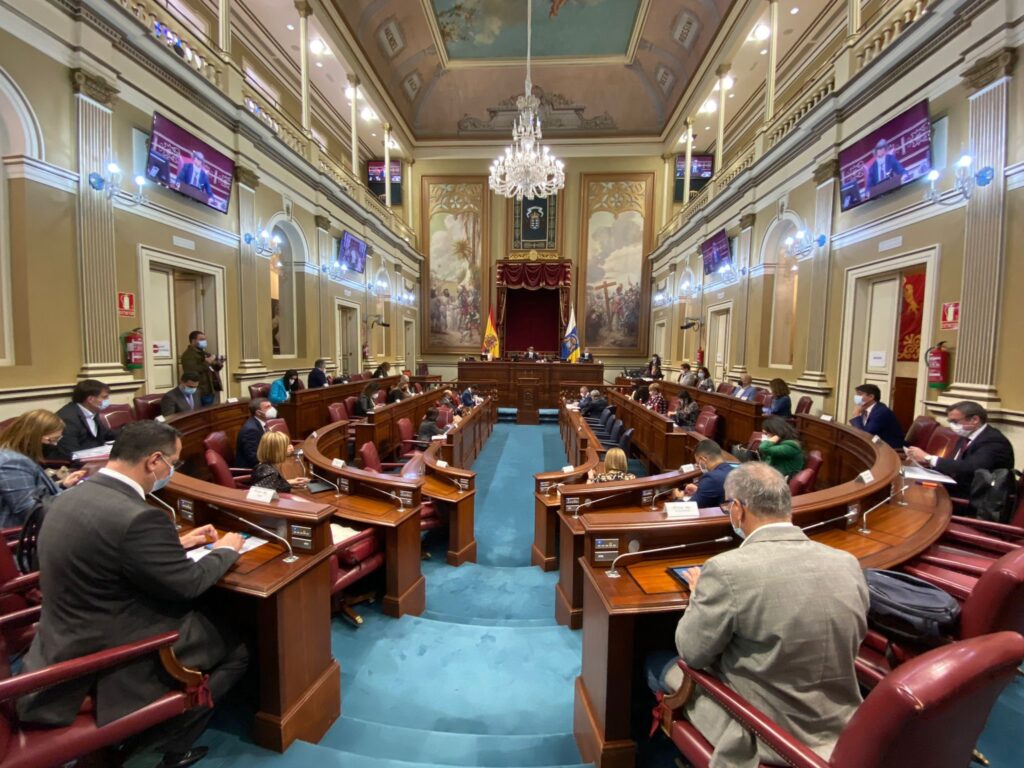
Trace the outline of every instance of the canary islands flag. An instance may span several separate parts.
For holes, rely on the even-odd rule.
[[[494,310],[491,308],[482,341],[482,353],[489,353],[492,359],[498,358],[499,354],[499,341],[494,322]]]
[[[561,355],[562,359],[572,363],[578,362],[580,354],[579,347],[579,339],[575,316],[574,308],[571,307],[569,321],[566,327],[566,331],[562,340]]]

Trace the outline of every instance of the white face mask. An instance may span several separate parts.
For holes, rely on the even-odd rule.
[[[950,428],[954,433],[960,437],[965,437],[969,435],[973,430],[961,424],[949,424]]]
[[[855,394],[853,399],[855,404],[859,406],[864,404],[864,397],[859,394]]]
[[[264,413],[265,419],[268,420],[277,418],[278,413],[276,407],[269,407]]]

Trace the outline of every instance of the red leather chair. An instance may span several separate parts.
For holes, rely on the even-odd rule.
[[[302,380],[302,377],[300,376],[295,383],[294,391],[304,390],[306,387]]]
[[[789,485],[791,496],[795,497],[812,491],[814,486],[815,474],[813,470],[805,468],[794,474],[789,480]]]
[[[764,433],[759,431],[751,432],[751,435],[746,445],[746,448],[751,451],[757,451],[762,441],[763,441]]]
[[[98,414],[97,420],[108,429],[114,432],[118,431],[126,424],[136,420],[132,407],[126,404],[112,404]]]
[[[769,390],[764,396],[761,402],[762,408],[767,409],[771,407],[774,401],[774,396]]]
[[[802,396],[798,401],[795,412],[795,414],[809,414],[813,404],[813,399],[808,396]]]
[[[939,425],[937,421],[931,417],[926,415],[922,415],[915,418],[905,436],[905,443],[909,446],[913,446],[918,447],[924,450],[932,434]]]
[[[367,442],[361,445],[359,449],[359,453],[362,469],[369,471],[380,473],[384,473],[388,470],[393,470],[404,466],[404,462],[381,462],[375,443]]]
[[[327,405],[329,423],[336,423],[342,421],[347,421],[349,418],[348,410],[345,406],[344,402],[335,402]]]
[[[374,597],[374,591],[356,596],[346,594],[345,590],[353,584],[381,568],[384,563],[383,547],[378,532],[373,528],[368,528],[353,535],[334,545],[334,552],[330,560],[331,607],[333,613],[340,611],[344,617],[357,626],[363,624],[363,619],[351,607],[360,602],[364,602]]]
[[[1013,632],[1002,632],[955,643],[930,651],[900,666],[870,693],[841,732],[830,759],[824,760],[714,676],[690,668],[680,661],[680,665],[711,698],[725,708],[743,727],[753,732],[793,768],[893,768],[909,764],[931,768],[962,768],[970,764],[975,744],[1001,691],[1016,676],[1016,667],[1024,658],[1024,638]],[[707,768],[714,748],[688,720],[675,720],[671,728],[671,739],[694,768]]]
[[[259,382],[248,385],[248,388],[250,399],[263,398],[269,397],[270,383]]]
[[[751,399],[752,402],[758,405],[763,405],[766,397],[770,395],[769,390],[761,388],[757,388],[754,393]]]
[[[344,399],[344,405],[350,417],[350,420],[364,420],[364,418],[356,416],[356,408],[358,404],[359,398],[355,396],[349,396]]]
[[[816,477],[823,463],[823,457],[821,451],[817,450],[811,450],[807,455],[805,466],[805,468],[813,471]]]
[[[275,418],[273,419],[268,419],[265,424],[266,431],[271,432],[280,432],[290,436],[289,428],[284,418]]]
[[[0,633],[9,653],[17,654],[26,650],[30,644],[35,633],[35,623],[39,616],[33,619],[24,612],[37,609],[42,599],[39,589],[39,571],[22,575],[17,566],[12,548],[16,542],[20,529],[8,529],[4,532],[12,537],[0,546],[0,616],[23,617],[32,621],[13,618],[5,624],[0,619]]]
[[[412,385],[416,394],[421,394],[424,390],[423,391],[423,386],[421,383],[417,382]]]
[[[697,432],[712,440],[716,440],[719,427],[720,417],[715,413],[702,411],[697,418],[694,429]]]
[[[701,405],[700,412],[702,413],[704,412],[717,413],[715,406],[709,404]]]
[[[216,450],[206,449],[203,454],[208,468],[215,482],[227,488],[236,489],[247,487],[251,479],[251,475],[246,471],[233,471],[221,455]]]
[[[137,420],[149,420],[154,419],[161,414],[160,406],[160,402],[162,398],[162,394],[151,394],[133,398],[133,403],[135,414]]]
[[[400,441],[399,454],[402,459],[410,459],[416,452],[426,450],[430,445],[429,441],[424,441],[416,439],[411,420],[407,418],[402,418],[397,421],[397,425]]]
[[[944,458],[951,458],[955,452],[960,439],[959,436],[947,427],[938,426],[933,431],[926,444],[924,449],[926,453]]]
[[[235,461],[234,450],[229,441],[225,432],[219,430],[210,433],[203,441],[203,446],[204,450],[212,450],[219,454],[229,466]]]
[[[368,374],[361,372],[357,372],[352,374],[350,378],[350,382],[361,381],[368,379]]]
[[[386,403],[387,392],[384,389],[380,389],[374,394],[373,399],[374,403],[378,405],[385,405]]]
[[[716,392],[723,394],[730,394],[735,390],[735,385],[727,381],[723,381],[716,387]]]
[[[180,636],[177,632],[168,632],[139,641],[119,646],[11,677],[6,648],[0,647],[0,750],[0,768],[54,768],[125,741],[131,737],[183,713],[208,698],[201,673],[181,666],[170,649]],[[97,725],[92,707],[84,707],[71,724],[63,727],[45,727],[21,724],[14,713],[14,701],[23,695],[82,677],[90,677],[103,670],[135,661],[150,654],[159,654],[161,661],[171,677],[179,682],[181,688],[170,692],[155,701],[104,726]]]
[[[442,406],[438,410],[438,414],[437,423],[439,427],[443,429],[446,428],[451,421],[453,412],[450,408]]]

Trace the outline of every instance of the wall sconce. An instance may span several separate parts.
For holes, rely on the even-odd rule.
[[[123,176],[120,168],[114,161],[107,165],[107,175],[104,176],[97,172],[89,173],[88,182],[91,188],[99,192],[103,192],[108,200],[121,192],[121,183]],[[147,181],[143,176],[139,175],[133,179],[137,188],[135,193],[129,196],[130,205],[146,204],[148,201],[143,191]]]
[[[663,305],[666,301],[667,297],[663,292],[659,291],[653,298],[653,303],[657,306]]]
[[[415,296],[410,292],[399,292],[396,296],[396,301],[401,304],[412,306],[414,304]]]
[[[941,199],[941,194],[937,188],[937,182],[941,176],[940,170],[932,169],[925,178],[931,183],[924,197],[926,202],[944,205],[956,205],[962,200],[969,200],[975,188],[987,186],[994,179],[994,169],[990,166],[983,167],[975,173],[970,172],[974,159],[969,155],[965,154],[960,157],[954,167],[955,175],[954,190],[955,194],[953,198],[947,201]]]
[[[266,229],[262,229],[257,233],[245,233],[242,238],[246,244],[252,246],[256,254],[263,257],[275,257],[281,255],[281,238],[276,235],[271,235]]]

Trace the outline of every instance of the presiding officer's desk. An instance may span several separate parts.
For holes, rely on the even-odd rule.
[[[341,384],[334,384],[324,387],[302,389],[291,393],[288,400],[276,405],[279,417],[284,419],[288,426],[290,435],[297,440],[303,438],[329,421],[327,407],[330,403],[343,402],[346,397],[354,396],[358,397],[370,381],[376,381],[382,390],[387,391],[399,381],[398,375],[383,378],[363,380]]]
[[[703,510],[699,520],[668,520],[662,512],[641,508],[581,514],[579,522],[584,531],[584,551],[579,563],[583,579],[583,670],[575,685],[574,731],[583,759],[604,768],[630,768],[636,764],[631,714],[633,686],[644,687],[638,678],[643,659],[651,650],[673,646],[674,627],[687,604],[688,592],[668,575],[665,568],[698,564],[718,552],[738,546],[727,516],[719,510]],[[818,542],[850,552],[866,567],[886,568],[896,566],[932,545],[948,525],[952,508],[945,489],[913,485],[905,492],[907,506],[886,499],[901,483],[899,456],[888,446],[861,431],[801,414],[796,420],[805,450],[822,449],[826,464],[821,470],[833,486],[794,498],[792,520]],[[608,577],[614,557],[629,552],[639,553],[622,558],[617,567],[619,578]],[[687,544],[677,552],[643,554],[649,549]],[[882,504],[868,516],[866,533],[860,530],[865,511]]]
[[[514,406],[520,404],[519,382],[529,380],[536,396],[531,404],[541,408],[557,408],[561,389],[569,382],[585,383],[596,387],[604,384],[604,365],[599,363],[572,364],[568,363],[515,362],[500,360],[491,362],[465,361],[458,363],[458,378],[461,383],[495,383],[499,402]]]

